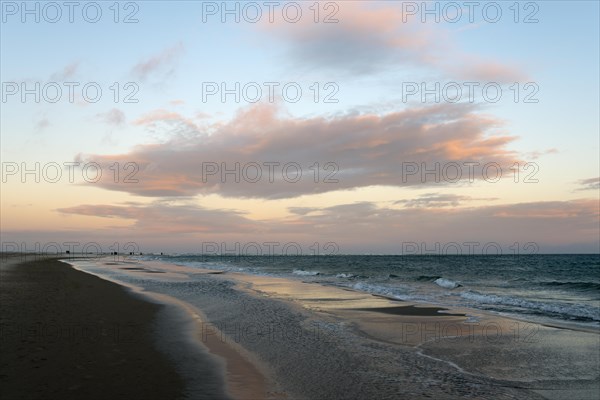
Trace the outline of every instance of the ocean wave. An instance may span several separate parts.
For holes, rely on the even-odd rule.
[[[401,289],[396,287],[392,288],[387,287],[378,285],[373,285],[368,283],[362,282],[358,282],[351,286],[353,289],[368,293],[391,297],[395,298],[399,300],[413,300],[413,298],[406,294],[400,293]]]
[[[583,305],[573,304],[562,304],[531,301],[516,297],[505,296],[501,296],[490,294],[484,294],[474,291],[467,291],[460,294],[461,297],[482,304],[501,305],[518,307],[527,310],[545,314],[566,316],[569,319],[578,319],[600,321],[600,311],[596,308]]]
[[[439,278],[434,281],[434,283],[441,287],[448,289],[453,289],[461,286],[461,285],[454,281],[447,279],[443,278]]]
[[[353,274],[342,273],[340,273],[335,276],[338,278],[353,278],[357,276]]]
[[[303,276],[315,276],[320,275],[320,273],[319,271],[315,271],[297,270],[293,270],[293,274]]]

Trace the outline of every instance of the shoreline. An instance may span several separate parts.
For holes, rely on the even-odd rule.
[[[166,308],[164,312],[172,314],[164,317],[170,321],[163,322],[163,326],[170,326],[174,324],[183,330],[180,334],[184,339],[178,343],[190,351],[198,351],[211,354],[219,363],[223,373],[225,392],[234,399],[274,399],[278,397],[271,395],[270,386],[263,370],[264,369],[257,360],[251,360],[251,355],[247,354],[243,348],[216,339],[221,333],[216,327],[209,324],[205,315],[200,309],[171,296],[148,291],[136,286],[79,268],[76,264],[71,264],[65,259],[60,260],[79,272],[89,274],[124,287],[133,295],[148,302],[160,304]],[[194,387],[195,374],[183,367],[179,369],[181,375]],[[113,265],[127,265],[128,261],[109,263]],[[133,267],[123,267],[123,269],[134,271],[143,270]],[[196,398],[195,392],[199,390],[191,388],[191,398]],[[180,356],[187,357],[187,352],[180,352]],[[172,345],[170,351],[175,350]]]
[[[174,296],[200,310],[213,335],[248,354],[253,361],[266,367],[269,376],[279,389],[276,393],[287,398],[396,398],[413,397],[461,398],[468,395],[483,398],[550,398],[571,381],[571,376],[556,376],[561,369],[540,371],[538,388],[533,383],[535,373],[524,367],[512,368],[511,363],[521,354],[530,357],[546,359],[552,364],[561,359],[552,347],[558,345],[579,356],[589,350],[590,343],[597,346],[598,335],[583,332],[577,338],[580,344],[569,344],[559,330],[532,323],[514,326],[523,322],[469,309],[447,308],[418,303],[406,302],[344,288],[280,278],[181,266],[156,262],[131,259],[122,263],[102,262],[86,267],[124,282],[143,282],[145,291]],[[588,374],[584,381],[569,390],[569,395],[579,398],[593,398],[588,395],[598,388],[594,377]],[[465,333],[454,335],[456,327],[470,327]],[[501,335],[486,331],[490,326],[502,329]],[[562,379],[560,388],[552,384],[557,378]],[[502,358],[497,354],[507,351],[511,356]],[[429,323],[438,326],[438,335]],[[549,347],[543,343],[550,339],[553,344]],[[398,356],[406,362],[398,365]],[[481,357],[489,361],[482,364]]]
[[[531,399],[592,398],[600,389],[598,360],[589,357],[589,349],[600,346],[600,334],[559,327],[551,327],[494,315],[470,309],[450,308],[404,301],[333,286],[287,279],[180,266],[158,262],[129,259],[115,262],[108,258],[75,262],[73,268],[131,289],[133,295],[163,304],[163,317],[177,323],[197,346],[207,348],[211,357],[221,357],[224,387],[235,399],[374,398],[498,398]],[[178,365],[179,376],[193,375],[194,365]],[[180,352],[170,360],[176,364],[186,353],[180,349],[191,344],[179,342]]]

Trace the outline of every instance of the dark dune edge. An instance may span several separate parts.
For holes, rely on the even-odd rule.
[[[0,284],[0,399],[178,399],[184,397],[184,383],[169,359],[154,348],[153,323],[161,306],[147,302],[132,296],[121,286],[74,269],[56,259],[38,259],[1,270]]]

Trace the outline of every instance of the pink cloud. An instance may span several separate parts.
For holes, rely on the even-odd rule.
[[[135,223],[135,229],[149,232],[174,233],[206,233],[219,234],[233,231],[242,232],[251,232],[256,223],[245,218],[242,213],[229,210],[209,210],[199,206],[189,205],[174,205],[158,202],[148,205],[133,204],[124,206],[102,205],[81,205],[57,210],[61,213],[131,220]]]
[[[150,112],[139,118],[133,122],[136,125],[152,125],[158,122],[171,121],[181,121],[186,120],[183,116],[178,113],[165,110],[166,109],[158,109]]]
[[[519,157],[506,146],[515,138],[501,132],[503,122],[477,112],[474,105],[439,105],[383,114],[362,114],[333,117],[297,118],[286,116],[275,106],[260,104],[242,110],[231,121],[202,128],[182,115],[164,110],[157,110],[139,119],[134,123],[169,132],[171,138],[163,143],[137,146],[131,153],[110,156],[86,155],[80,157],[81,161],[92,160],[107,166],[117,162],[133,162],[139,166],[138,183],[113,182],[109,176],[96,184],[108,189],[146,196],[186,196],[216,193],[230,197],[282,198],[376,185],[403,186],[447,183],[445,176],[453,177],[460,173],[464,181],[471,178],[480,180],[484,178],[482,169],[486,163],[498,163],[508,177],[508,169]],[[243,179],[242,170],[252,163],[258,163],[263,177],[259,180]],[[297,182],[291,182],[283,172],[283,166],[295,162],[303,174]],[[438,168],[438,175],[409,174],[409,163],[425,168]],[[239,162],[240,179],[220,175],[223,163],[230,170]],[[219,173],[207,175],[207,162],[219,166]],[[309,169],[319,162],[319,176]],[[279,163],[271,172],[264,163]],[[441,170],[452,162],[452,174]],[[246,176],[254,176],[258,169],[254,168]],[[335,179],[325,180],[332,173]]]
[[[446,207],[436,203],[428,207],[390,208],[380,207],[370,202],[343,204],[322,209],[308,208],[292,208],[292,217],[259,221],[251,220],[241,213],[230,210],[211,210],[195,205],[169,205],[157,202],[148,205],[132,204],[119,206],[85,205],[60,209],[60,213],[115,218],[132,219],[133,226],[110,229],[114,237],[126,236],[141,243],[152,243],[156,237],[162,247],[185,249],[189,251],[198,250],[200,242],[209,241],[252,242],[279,241],[295,241],[299,243],[333,242],[339,245],[340,252],[378,251],[399,254],[403,243],[424,243],[431,249],[437,243],[444,244],[478,242],[477,252],[487,243],[497,243],[505,249],[517,242],[524,253],[535,251],[548,252],[569,250],[591,252],[599,250],[600,220],[598,202],[591,198],[571,201],[551,201],[464,208]],[[91,236],[104,234],[102,229]],[[528,243],[536,244],[525,249]],[[168,234],[181,234],[174,237]]]

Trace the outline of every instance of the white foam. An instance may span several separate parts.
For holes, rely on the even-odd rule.
[[[577,317],[589,318],[598,321],[600,320],[600,314],[597,309],[595,310],[583,305],[572,304],[570,305],[538,302],[526,300],[518,297],[501,296],[490,294],[484,294],[468,291],[461,293],[461,297],[482,304],[492,304],[514,306],[526,309],[572,316]]]
[[[439,278],[434,281],[438,286],[448,289],[453,289],[460,286],[458,283],[448,279],[443,278]]]
[[[293,274],[303,276],[315,276],[321,274],[317,271],[311,271],[299,270],[295,270],[294,269]]]
[[[386,296],[400,300],[411,301],[417,300],[420,301],[426,301],[429,300],[421,296],[414,296],[407,293],[409,289],[405,287],[396,286],[394,287],[385,287],[385,286],[369,284],[364,282],[358,282],[352,285],[344,285],[344,286],[353,288],[353,289],[368,293]]]

